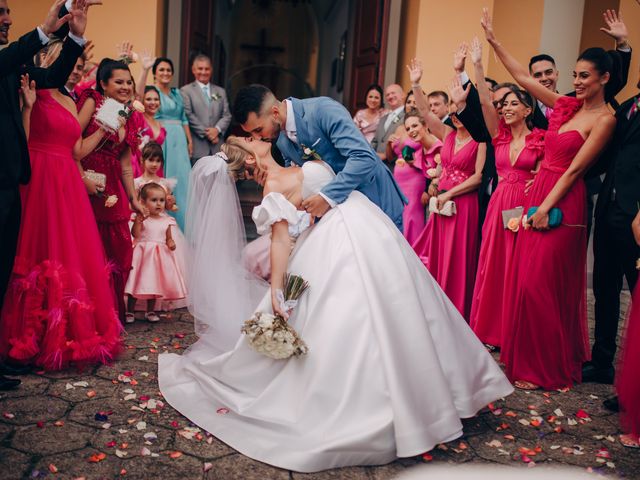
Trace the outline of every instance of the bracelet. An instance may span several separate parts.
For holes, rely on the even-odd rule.
[[[414,88],[420,88],[420,84],[412,84],[411,87]]]

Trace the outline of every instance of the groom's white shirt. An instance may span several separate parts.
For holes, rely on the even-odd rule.
[[[285,131],[286,135],[293,143],[298,144],[297,135],[297,130],[295,122],[295,117],[292,103],[287,100],[283,100],[285,103],[287,111],[287,119],[285,123]],[[338,203],[334,201],[321,192],[318,193],[327,201],[331,208],[334,208]]]

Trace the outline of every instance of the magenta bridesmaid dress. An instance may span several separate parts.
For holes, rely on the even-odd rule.
[[[544,155],[544,130],[535,129],[525,139],[525,145],[512,166],[510,159],[510,144],[512,140],[511,130],[501,119],[498,135],[493,139],[496,167],[499,179],[498,185],[490,200],[485,221],[482,227],[482,239],[471,311],[470,325],[476,334],[483,343],[499,347],[501,343],[503,305],[505,294],[511,291],[510,286],[505,283],[508,264],[513,257],[518,232],[503,228],[502,211],[525,206],[525,183],[533,178],[532,171]]]
[[[506,367],[506,372],[511,381],[527,381],[549,390],[567,387],[581,380],[582,363],[590,359],[586,310],[586,265],[587,249],[586,226],[586,195],[584,182],[579,180],[556,206],[563,212],[562,225],[548,231],[520,230],[516,244],[514,259],[507,275],[510,291],[505,297],[501,358]],[[556,103],[545,138],[545,155],[528,198],[528,206],[539,206],[569,166],[585,141],[578,130],[558,131],[581,108],[581,102],[573,97],[561,97]]]
[[[436,168],[435,157],[442,147],[442,143],[438,142],[427,151],[424,150],[421,144],[408,137],[402,141],[395,143],[393,147],[398,158],[394,170],[394,177],[408,201],[403,211],[404,236],[411,245],[416,240],[425,225],[425,209],[420,200],[426,188],[426,171],[431,168]],[[403,158],[402,151],[406,145],[413,149],[413,161],[407,161]]]
[[[423,231],[412,246],[446,294],[467,321],[469,320],[474,283],[478,258],[479,239],[478,234],[479,213],[478,194],[475,190],[453,198],[458,213],[450,217],[432,214]],[[478,147],[478,143],[472,140],[455,152],[455,130],[446,137],[441,151],[442,169],[439,184],[439,190],[449,190],[463,182],[474,174]]]
[[[632,434],[640,437],[640,384],[637,373],[640,369],[640,283],[634,290],[631,311],[629,315],[619,369],[619,374],[616,379],[616,387],[621,408],[621,421],[623,432]]]

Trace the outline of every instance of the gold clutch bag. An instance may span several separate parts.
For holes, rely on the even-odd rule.
[[[98,185],[100,185],[103,187],[107,186],[106,185],[106,175],[102,173],[93,171],[94,170],[85,170],[84,173],[83,177],[89,179]]]

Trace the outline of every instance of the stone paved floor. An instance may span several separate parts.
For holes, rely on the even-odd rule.
[[[357,479],[378,480],[389,479],[417,464],[503,464],[522,468],[545,465],[572,465],[596,473],[640,478],[640,451],[624,449],[617,441],[618,417],[602,408],[601,401],[612,393],[611,386],[585,384],[566,392],[518,392],[465,423],[465,436],[460,440],[441,446],[423,457],[403,459],[382,467],[357,467],[304,475],[274,468],[247,458],[193,426],[168,405],[163,405],[156,380],[158,351],[180,351],[194,341],[191,316],[181,310],[155,326],[141,321],[127,328],[126,351],[115,365],[92,368],[82,372],[38,373],[24,377],[22,387],[14,392],[0,392],[0,479],[41,478],[205,479],[214,480],[251,479]]]

